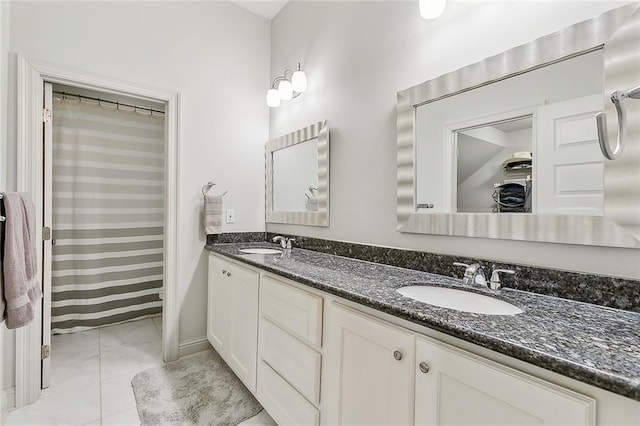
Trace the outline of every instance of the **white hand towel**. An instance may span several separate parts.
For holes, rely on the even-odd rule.
[[[204,225],[206,234],[220,234],[222,227],[222,195],[214,195],[206,194],[204,197]]]
[[[36,302],[42,297],[38,273],[35,228],[35,208],[29,195],[25,193],[3,193],[3,199],[6,215],[4,239],[3,282],[3,291],[6,304],[5,309],[6,326],[10,329],[18,328],[28,324],[34,319]]]

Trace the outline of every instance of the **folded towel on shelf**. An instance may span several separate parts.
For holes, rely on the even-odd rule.
[[[35,208],[29,195],[25,193],[3,193],[3,200],[5,209],[4,238],[3,280],[2,280],[4,299],[6,304],[3,316],[6,321],[7,328],[13,329],[25,326],[33,320],[37,303],[42,296],[38,274],[35,229]]]
[[[204,225],[206,234],[220,234],[222,229],[222,219],[223,215],[222,210],[222,195],[216,195],[204,194]]]

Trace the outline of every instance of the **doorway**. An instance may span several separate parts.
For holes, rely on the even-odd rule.
[[[44,357],[42,368],[42,388],[49,387],[50,377],[55,378],[53,386],[72,375],[60,368],[71,361],[71,355],[60,356],[55,352],[72,353],[74,338],[63,338],[58,335],[86,332],[98,328],[151,317],[150,326],[161,320],[162,307],[164,224],[164,104],[68,86],[44,83],[45,110],[51,111],[49,122],[45,124],[44,141],[44,224],[52,238],[45,237],[43,243],[43,346],[50,357]],[[127,334],[128,327],[111,328],[111,335],[117,329]]]
[[[174,92],[144,87],[138,84],[127,83],[30,60],[18,56],[18,91],[17,190],[30,193],[36,206],[36,239],[42,239],[44,211],[43,162],[43,96],[44,82],[73,86],[118,95],[130,96],[137,99],[158,102],[165,105],[164,217],[164,267],[163,274],[164,287],[162,335],[162,353],[165,362],[178,359],[178,317],[175,292],[177,261],[176,263],[177,218],[178,120],[178,95]],[[16,407],[20,407],[38,400],[41,386],[42,312],[31,324],[16,331]],[[38,255],[42,259],[43,251],[40,247]]]

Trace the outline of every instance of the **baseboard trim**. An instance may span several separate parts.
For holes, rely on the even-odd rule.
[[[202,337],[185,341],[179,343],[178,348],[178,354],[179,358],[199,352],[206,350],[211,349],[211,346],[209,342],[206,337]]]

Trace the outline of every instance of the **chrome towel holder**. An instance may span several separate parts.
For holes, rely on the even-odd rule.
[[[597,131],[600,148],[606,159],[613,160],[617,159],[622,153],[624,149],[624,130],[626,126],[626,119],[622,105],[622,101],[627,98],[636,99],[640,99],[640,85],[626,91],[617,90],[612,92],[610,96],[611,101],[615,106],[618,119],[618,135],[615,148],[612,150],[608,140],[606,120],[606,116],[604,112],[596,114]]]
[[[202,195],[205,196],[210,189],[217,184],[215,183],[211,181],[210,180],[207,184],[202,187]],[[227,194],[228,192],[229,191],[225,191],[222,195],[223,196]]]

